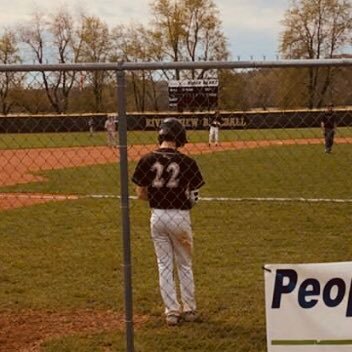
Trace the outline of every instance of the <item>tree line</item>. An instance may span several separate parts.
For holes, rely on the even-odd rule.
[[[153,0],[150,5],[150,19],[148,25],[134,23],[127,25],[119,24],[111,28],[99,17],[82,13],[76,16],[66,7],[61,7],[51,14],[35,11],[29,21],[12,28],[4,28],[0,37],[0,64],[36,63],[41,64],[53,63],[58,64],[92,62],[106,63],[119,61],[132,62],[226,61],[231,59],[226,36],[222,27],[220,12],[213,0]],[[351,78],[351,69],[327,68],[240,70],[179,70],[133,71],[127,74],[127,108],[133,111],[168,111],[167,82],[171,79],[191,79],[218,78],[220,83],[219,107],[223,109],[283,108],[306,107],[310,108],[321,107],[328,101],[334,100],[336,104],[351,105],[352,96],[346,89]],[[58,72],[22,73],[0,72],[0,112],[5,115],[10,113],[23,112],[35,113],[44,112],[66,113],[71,112],[107,112],[116,110],[116,81],[113,72]],[[352,45],[352,6],[349,0],[290,0],[282,19],[282,30],[277,49],[283,58],[298,59],[336,58]]]

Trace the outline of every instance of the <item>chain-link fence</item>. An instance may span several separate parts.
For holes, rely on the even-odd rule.
[[[0,313],[0,351],[42,350],[53,351],[266,351],[266,340],[262,266],[267,263],[285,263],[347,261],[351,256],[352,204],[351,189],[352,95],[349,85],[352,78],[352,59],[266,62],[143,63],[19,66],[0,66],[0,161],[1,254]]]

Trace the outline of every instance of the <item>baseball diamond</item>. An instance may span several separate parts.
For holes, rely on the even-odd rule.
[[[82,194],[54,194],[30,192],[11,192],[11,187],[25,185],[29,183],[34,184],[46,183],[50,180],[42,175],[38,175],[38,171],[65,169],[69,170],[74,167],[96,166],[114,163],[118,162],[119,154],[118,150],[107,147],[92,147],[48,148],[9,150],[0,150],[0,161],[2,166],[1,181],[3,191],[0,195],[0,207],[4,210],[51,202],[53,205],[67,200],[67,207],[80,200],[99,199],[109,201],[111,197],[119,198],[110,194],[87,194],[87,198]],[[38,351],[40,346],[47,341],[80,332],[93,334],[100,330],[101,325],[105,331],[123,330],[123,316],[115,312],[91,310],[61,311],[57,312],[41,311],[24,311],[19,316],[12,312],[1,314],[0,323],[3,327],[0,334],[0,338],[3,348],[18,350],[23,349]],[[293,139],[224,142],[217,148],[209,148],[207,143],[188,143],[182,150],[185,154],[201,156],[216,156],[227,150],[240,151],[270,148],[271,152],[278,153],[281,147],[298,146],[316,146],[323,145],[323,140],[318,138]],[[149,152],[155,148],[155,144],[147,145],[134,145],[128,148],[128,154],[130,161],[136,161],[141,155]],[[236,200],[229,197],[220,198],[201,196],[201,212],[205,211],[205,207],[211,207],[216,212],[220,211],[211,204]],[[136,314],[135,323],[137,329],[148,323],[151,318],[149,314]],[[199,227],[215,229],[210,216],[202,221],[197,214]],[[301,199],[302,203],[307,202],[333,202],[340,204],[338,199]],[[352,144],[352,137],[343,138],[339,137],[335,142],[340,146]],[[253,221],[246,213],[242,213],[243,221],[249,225]],[[292,197],[285,199],[275,199],[280,202],[292,203]],[[223,218],[226,228],[230,226],[230,219]],[[226,247],[231,245],[231,241],[227,237]],[[15,164],[8,160],[17,160],[21,162]],[[197,230],[198,237],[205,230]],[[67,325],[66,321],[75,321],[71,325]],[[249,239],[255,249],[254,239]],[[197,245],[202,248],[205,244],[201,242]],[[200,292],[198,296],[202,297],[202,290],[200,286]],[[275,200],[268,197],[267,202]],[[2,212],[10,216],[11,212]],[[271,217],[270,210],[266,217]],[[247,257],[244,251],[241,256]],[[239,204],[244,199],[238,199]],[[220,245],[220,251],[225,250]],[[206,220],[206,225],[201,222]],[[198,267],[198,272],[203,270]],[[198,254],[200,249],[196,247]]]
[[[119,155],[118,150],[105,147],[83,147],[32,149],[8,150],[0,150],[0,164],[4,166],[0,171],[0,187],[10,186],[32,182],[45,182],[42,176],[35,174],[41,170],[52,170],[66,168],[112,163],[118,161]],[[189,143],[183,149],[184,153],[191,155],[214,153],[229,150],[251,149],[278,146],[322,144],[322,139],[311,138],[309,139],[264,140],[248,141],[222,142],[219,149],[209,148],[208,143]],[[43,195],[37,194],[33,196],[18,195],[19,200],[15,201],[16,195],[7,192],[0,195],[0,209],[6,209],[51,201],[60,201],[74,199],[75,195]],[[132,161],[138,159],[141,154],[146,153],[154,149],[156,145],[133,145],[128,152],[129,159]],[[341,144],[352,144],[352,137],[336,138],[336,143]],[[20,160],[20,164],[9,163],[8,160]]]
[[[309,38],[308,42],[322,39],[318,57],[311,58],[315,48],[305,49],[307,41],[300,41],[306,22],[296,32],[281,36],[277,60],[231,60],[214,1],[152,0],[153,27],[115,24],[112,30],[95,16],[75,16],[70,12],[35,13],[31,21],[12,32],[5,29],[0,39],[0,134],[0,352],[125,352],[180,352],[243,352],[286,351],[287,345],[324,348],[328,352],[347,351],[351,343],[350,335],[339,339],[339,325],[310,319],[315,298],[330,316],[330,308],[343,309],[344,318],[350,318],[352,298],[346,276],[343,281],[323,283],[322,276],[307,274],[317,282],[313,293],[308,283],[297,282],[291,304],[307,304],[303,318],[308,324],[290,323],[285,312],[276,317],[279,329],[293,336],[271,337],[266,290],[267,268],[305,264],[347,262],[351,260],[352,178],[352,97],[350,89],[352,58],[343,52],[352,27],[347,25],[352,9],[348,2],[336,0],[341,6],[333,6],[327,1],[304,8],[287,9],[282,25],[297,24],[295,15],[309,15],[308,27],[323,24],[320,38]],[[299,325],[307,335],[308,346],[294,345],[296,329]],[[288,286],[279,279],[276,292],[285,309]],[[344,29],[330,44],[332,26],[341,22]],[[323,322],[330,336],[322,338],[319,327]],[[335,346],[336,340],[348,344]]]

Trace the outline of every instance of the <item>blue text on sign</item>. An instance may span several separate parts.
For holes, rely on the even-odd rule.
[[[337,307],[342,303],[347,294],[347,300],[346,317],[352,317],[352,279],[349,285],[349,292],[347,293],[347,286],[345,281],[341,278],[336,277],[332,278],[323,285],[316,278],[306,278],[297,288],[298,276],[297,271],[290,269],[278,269],[276,272],[273,296],[271,308],[276,309],[281,308],[281,300],[283,295],[296,294],[299,306],[304,309],[312,308],[318,304],[320,300],[328,307]]]

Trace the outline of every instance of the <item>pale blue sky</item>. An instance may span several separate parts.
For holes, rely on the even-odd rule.
[[[282,28],[280,23],[289,4],[289,0],[214,0],[220,11],[224,31],[228,41],[230,50],[234,59],[249,60],[252,55],[254,59],[261,60],[264,56],[268,59],[276,59],[279,35]],[[150,18],[149,0],[74,0],[68,1],[32,0],[0,0],[0,23],[2,27],[22,23],[28,19],[35,8],[50,12],[62,5],[66,4],[71,10],[78,12],[81,8],[86,12],[99,16],[111,27],[120,23],[127,24],[132,21],[147,24]]]

